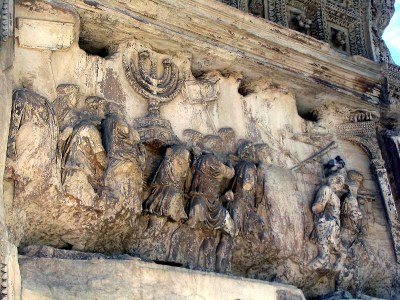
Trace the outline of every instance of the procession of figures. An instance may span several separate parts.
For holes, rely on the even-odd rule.
[[[154,148],[152,144],[142,143],[140,133],[124,120],[119,106],[99,97],[86,97],[84,108],[77,109],[78,86],[64,84],[57,88],[58,97],[51,103],[33,91],[19,90],[14,93],[12,117],[8,150],[8,177],[14,180],[19,193],[32,195],[31,175],[47,184],[56,186],[62,197],[71,201],[69,205],[94,211],[101,222],[109,224],[102,229],[112,235],[112,219],[125,219],[133,227],[136,219],[152,215],[190,230],[197,230],[204,234],[198,253],[198,259],[191,267],[226,273],[231,273],[231,257],[235,239],[239,237],[256,239],[267,247],[271,240],[268,236],[269,226],[262,216],[270,213],[268,177],[268,166],[279,165],[279,157],[269,144],[255,144],[247,140],[236,140],[234,131],[229,128],[221,128],[216,135],[204,135],[190,129],[183,132],[184,142],[175,138],[175,143]],[[339,272],[343,269],[353,244],[359,241],[365,231],[362,211],[356,194],[362,185],[363,175],[354,170],[346,171],[345,161],[338,156],[324,164],[325,182],[317,191],[311,209],[314,216],[314,227],[310,239],[317,243],[318,253],[305,267],[315,270],[331,270]],[[178,249],[171,249],[167,260],[175,261]],[[338,275],[338,285],[344,279]],[[115,239],[120,234],[116,230]],[[78,245],[71,246],[79,249]]]

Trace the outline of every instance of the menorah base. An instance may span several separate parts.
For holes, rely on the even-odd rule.
[[[135,119],[135,127],[139,134],[141,139],[142,143],[149,145],[154,148],[158,148],[170,145],[177,144],[177,138],[173,132],[171,124],[168,120],[156,117],[151,117],[147,116],[145,117]]]

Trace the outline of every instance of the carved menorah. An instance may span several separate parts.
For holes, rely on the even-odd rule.
[[[167,58],[162,61],[163,70],[160,77],[158,74],[156,61],[151,60],[149,51],[144,51],[138,52],[138,59],[137,68],[132,57],[129,62],[125,56],[123,56],[123,65],[126,76],[129,82],[134,89],[145,98],[149,100],[148,116],[158,118],[160,115],[160,103],[164,103],[170,101],[178,94],[182,87],[183,79],[179,77],[179,72],[178,68],[171,60]],[[150,66],[148,66],[148,61],[150,61]]]

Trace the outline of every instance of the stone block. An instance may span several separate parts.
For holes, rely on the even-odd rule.
[[[58,22],[30,19],[18,18],[17,22],[18,26],[18,38],[20,47],[54,50],[69,48],[72,44],[74,40],[74,23]]]
[[[299,299],[305,299],[302,292],[295,287],[281,284],[197,271],[146,262],[135,259],[126,260],[108,259],[76,260],[49,258],[42,258],[20,257],[22,284],[22,299],[27,300],[50,299],[166,299]]]

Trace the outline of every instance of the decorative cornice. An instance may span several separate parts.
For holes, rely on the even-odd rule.
[[[294,80],[302,80],[309,83],[311,92],[318,86],[336,93],[353,96],[373,104],[378,104],[384,78],[379,64],[358,56],[347,56],[336,52],[325,43],[300,33],[238,10],[216,1],[204,0],[155,0],[150,3],[146,1],[114,2],[109,0],[99,1],[68,0],[82,13],[83,34],[89,34],[94,42],[101,44],[115,43],[124,39],[135,37],[142,38],[147,42],[157,45],[160,40],[167,41],[173,50],[179,50],[179,45],[184,43],[188,50],[192,49],[196,55],[208,57],[211,48],[215,50],[212,54],[216,56],[216,60],[228,66],[235,62],[240,66],[241,70],[251,76],[256,67],[257,72],[265,76],[290,77]],[[92,30],[97,29],[101,20],[103,34],[93,34]],[[154,6],[153,15],[148,14],[149,6]],[[116,36],[110,33],[119,31],[124,34]],[[174,43],[177,48],[173,49]]]

